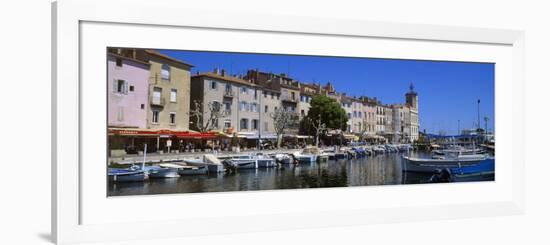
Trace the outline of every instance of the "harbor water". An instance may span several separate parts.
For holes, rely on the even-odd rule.
[[[302,163],[298,165],[285,165],[281,168],[245,169],[239,169],[237,172],[189,176],[182,176],[178,178],[158,179],[150,179],[143,182],[127,183],[118,183],[108,182],[108,196],[119,196],[153,194],[192,193],[237,191],[248,191],[289,189],[362,186],[385,185],[414,184],[430,183],[431,173],[419,173],[403,172],[401,163],[402,159],[399,153],[384,154],[354,159],[331,160],[320,163]],[[480,177],[472,181],[494,181],[494,176]],[[415,152],[415,156],[427,156],[429,153]],[[494,161],[493,158],[485,161]]]

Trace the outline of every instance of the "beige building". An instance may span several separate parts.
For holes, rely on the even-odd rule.
[[[148,101],[149,105],[147,115],[147,127],[151,129],[168,129],[178,131],[185,131],[189,130],[189,115],[190,103],[189,99],[190,91],[190,70],[192,65],[157,52],[153,50],[139,50],[138,55],[149,62],[150,66],[149,89]]]
[[[226,74],[225,70],[221,70],[215,69],[214,72],[210,72],[198,74],[192,77],[191,82],[191,101],[198,101],[204,106],[203,118],[209,118],[210,111],[206,109],[210,103],[224,111],[225,116],[219,119],[218,122],[213,124],[213,130],[222,131],[228,134],[234,134],[251,139],[258,138],[258,133],[261,133],[261,138],[272,139],[274,135],[273,119],[270,114],[277,109],[281,108],[280,97],[280,92],[274,89],[262,87],[251,80]],[[195,109],[193,102],[191,102],[191,110]]]

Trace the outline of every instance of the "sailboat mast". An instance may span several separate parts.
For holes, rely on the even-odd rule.
[[[145,163],[146,159],[147,149],[147,144],[144,144],[144,155],[142,164],[141,169],[144,170]]]

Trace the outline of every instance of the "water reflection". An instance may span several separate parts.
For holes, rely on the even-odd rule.
[[[336,187],[378,185],[412,184],[427,183],[432,174],[426,174],[402,172],[400,154],[387,154],[357,159],[332,161],[320,163],[302,164],[295,166],[286,166],[281,169],[272,168],[268,169],[252,169],[240,170],[235,173],[226,173],[192,176],[184,176],[179,178],[165,179],[151,179],[145,182],[129,183],[110,183],[108,191],[109,196],[152,194],[183,193],[238,191],[285,189]],[[494,180],[494,177],[477,180],[475,181]],[[421,157],[427,153],[415,153]]]

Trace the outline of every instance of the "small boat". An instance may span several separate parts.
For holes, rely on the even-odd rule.
[[[402,156],[403,171],[414,172],[433,172],[439,169],[464,167],[478,164],[479,162],[487,159],[488,155],[480,155],[476,154],[468,155],[463,155],[459,153],[454,156],[447,155],[441,156],[434,158],[419,158],[407,156]]]
[[[238,156],[234,156],[230,158],[224,160],[223,163],[225,166],[226,164],[228,168],[235,169],[254,169],[258,168],[258,165],[256,159],[249,155],[240,155]]]
[[[133,165],[133,166],[124,169],[114,168],[109,168],[108,171],[108,180],[112,182],[134,182],[143,181],[148,178],[147,177],[147,173],[137,166]]]
[[[353,147],[352,150],[354,150],[356,153],[358,157],[363,157],[367,155],[367,153],[364,148],[358,147]]]
[[[291,164],[293,162],[293,158],[292,155],[280,153],[274,155],[275,159],[275,160],[281,164]]]
[[[375,154],[382,154],[386,152],[386,149],[382,146],[378,145],[376,146],[375,146],[371,149],[373,150]]]
[[[207,166],[209,172],[212,173],[218,173],[223,172],[225,171],[224,167],[222,163],[215,155],[210,154],[206,154],[201,157],[193,158],[187,158],[183,159],[183,162],[188,166],[196,166],[198,167]]]
[[[336,158],[335,153],[333,149],[327,149],[320,151],[323,153],[320,153],[328,157],[328,160],[335,160]]]
[[[147,170],[145,172],[145,165],[147,150],[147,144],[145,144],[144,149],[144,154],[143,161],[140,166],[132,164],[129,168],[122,168],[124,169],[116,168],[108,168],[108,180],[112,182],[134,182],[143,181],[148,178]]]
[[[185,166],[179,169],[178,170],[178,174],[182,176],[197,175],[201,175],[208,174],[208,167],[206,166],[199,166],[201,167],[193,166]]]
[[[146,166],[143,171],[147,172],[147,174],[149,178],[175,178],[179,177],[178,170],[179,168],[172,167],[168,167],[168,165],[163,165],[165,166]]]
[[[275,167],[277,166],[276,161],[275,159],[267,155],[265,155],[262,153],[257,153],[254,157],[253,155],[253,159],[256,159],[258,169],[259,168],[270,168]]]
[[[294,156],[296,160],[297,160],[300,162],[316,162],[317,160],[317,158],[320,153],[320,152],[319,148],[313,147],[309,148],[306,148],[301,151],[302,152],[297,152],[293,153]]]

